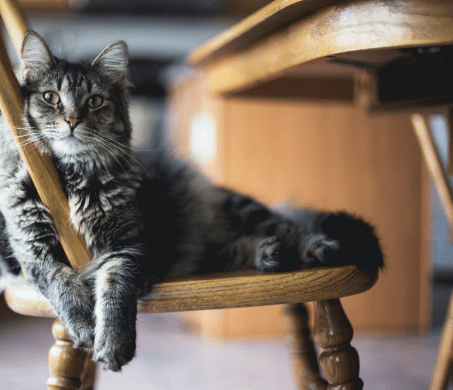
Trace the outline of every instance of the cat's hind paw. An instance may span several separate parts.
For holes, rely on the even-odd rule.
[[[283,244],[277,237],[273,236],[263,240],[258,246],[256,251],[255,260],[255,265],[257,269],[264,271],[276,271],[280,267],[281,259],[281,255],[283,247]]]
[[[262,271],[273,272],[294,269],[298,261],[297,254],[286,244],[276,236],[272,236],[262,240],[257,247],[255,254],[255,268]]]
[[[340,245],[338,241],[329,238],[323,234],[313,234],[306,238],[303,246],[303,250],[302,257],[305,264],[316,266],[317,265],[337,265],[335,260],[337,256],[340,249]]]

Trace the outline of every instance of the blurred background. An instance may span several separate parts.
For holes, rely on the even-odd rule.
[[[254,196],[267,203],[278,203],[287,200],[328,209],[344,208],[364,216],[377,226],[387,257],[387,270],[371,293],[345,300],[345,308],[356,331],[353,345],[358,349],[361,359],[361,376],[368,389],[427,389],[435,357],[439,335],[453,284],[452,247],[448,240],[449,228],[438,199],[423,168],[414,136],[405,117],[393,128],[385,118],[368,117],[351,109],[348,119],[338,119],[341,103],[296,100],[238,97],[225,104],[211,97],[204,98],[203,79],[184,62],[190,51],[271,1],[263,0],[21,0],[31,27],[44,37],[55,55],[72,60],[90,60],[111,42],[121,39],[128,43],[130,55],[130,77],[134,86],[131,92],[131,115],[134,131],[134,147],[146,151],[169,147],[198,166],[213,180]],[[294,389],[289,354],[285,344],[282,308],[275,307],[180,314],[148,315],[139,317],[137,358],[118,375],[99,370],[98,389],[122,389],[133,386],[137,389]],[[47,352],[53,341],[50,331],[52,320],[20,317],[10,311],[0,297],[0,390],[43,388],[47,375]],[[400,132],[400,142],[392,150],[392,155],[373,156],[376,161],[391,160],[398,165],[385,168],[375,182],[372,176],[373,169],[357,172],[357,157],[354,152],[365,144],[373,151],[396,131]],[[317,171],[310,175],[309,164],[328,160],[332,152],[325,144],[324,139],[334,139],[341,147],[341,152],[350,157],[352,163],[335,170],[336,162],[321,167],[331,172],[325,186],[334,188],[332,195],[324,190]],[[277,134],[286,132],[292,137],[290,142],[306,147],[307,160],[294,159],[300,166],[290,168],[296,185],[289,185],[291,177],[281,173],[275,161],[287,154],[285,144],[276,142]],[[345,135],[351,118],[363,121],[364,128],[378,129],[379,137],[368,140],[364,134],[347,133],[349,142],[345,143],[328,130],[329,124],[344,120]],[[407,204],[403,194],[383,182],[396,183],[410,170],[411,182],[402,180],[414,195],[413,203],[405,207],[418,207],[412,218],[404,218],[403,206],[391,196],[398,196]],[[438,115],[431,118],[438,148],[446,162],[449,138],[445,118]],[[360,180],[379,197],[373,205],[351,195],[356,189],[354,180]],[[405,165],[401,161],[400,155],[407,159]],[[387,207],[388,213],[380,212]]]

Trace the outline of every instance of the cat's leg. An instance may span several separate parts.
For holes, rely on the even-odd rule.
[[[339,243],[321,232],[310,230],[310,228],[278,214],[252,199],[227,190],[223,190],[225,195],[223,202],[220,208],[225,213],[224,218],[230,222],[230,228],[236,231],[238,238],[220,250],[218,256],[222,261],[216,261],[217,264],[225,264],[224,269],[232,269],[250,267],[265,271],[281,271],[294,269],[302,263],[311,264],[322,264],[328,262],[331,257],[335,257],[339,249]],[[216,265],[217,269],[222,268]]]
[[[136,327],[137,305],[140,283],[140,277],[137,272],[137,261],[131,257],[134,253],[133,247],[121,250],[114,250],[94,259],[90,265],[87,275],[94,287],[95,299],[95,337],[93,359],[104,363],[104,368],[114,371],[118,371],[134,357],[136,346]]]
[[[384,266],[383,256],[378,239],[372,226],[360,218],[344,212],[322,212],[315,210],[294,210],[292,217],[301,230],[299,249],[301,255],[305,263],[315,266],[324,265],[328,266],[347,265],[355,265],[373,273]]]
[[[94,332],[94,325],[92,317],[92,300],[88,289],[80,279],[76,271],[57,260],[66,258],[61,248],[58,237],[48,210],[41,202],[27,174],[22,171],[22,180],[12,180],[1,201],[1,209],[6,221],[6,230],[9,238],[9,242],[16,258],[25,270],[30,281],[35,284],[49,301],[55,312],[65,325],[68,332],[76,345],[82,347],[92,347]]]
[[[301,209],[289,210],[283,214],[277,213],[256,202],[249,198],[224,189],[224,202],[220,208],[225,213],[224,218],[231,221],[231,227],[237,231],[238,237],[250,237],[256,245],[255,257],[249,256],[249,266],[265,271],[280,271],[293,269],[302,263],[312,266],[356,265],[368,271],[373,272],[383,267],[383,257],[378,240],[372,227],[360,218],[342,212],[336,213],[324,212],[308,209]],[[257,237],[262,239],[257,243]]]

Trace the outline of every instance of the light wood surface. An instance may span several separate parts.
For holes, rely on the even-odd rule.
[[[17,1],[18,0],[2,0],[0,3],[0,14],[3,21],[7,29],[9,35],[11,39],[18,58],[20,58],[20,55],[23,37],[28,29],[26,19],[24,14]]]
[[[451,227],[453,224],[453,194],[449,184],[448,178],[443,166],[436,148],[426,120],[421,114],[414,114],[412,117],[412,121],[416,135],[426,163],[432,179],[437,190],[446,216]]]
[[[81,390],[94,390],[95,381],[96,379],[97,363],[92,360],[92,351],[88,351],[90,352],[86,352],[86,357],[85,366],[83,371],[81,380],[82,382],[82,386]]]
[[[421,253],[420,244],[428,242],[429,236],[421,236],[421,189],[423,185],[421,178],[421,159],[409,118],[398,116],[370,116],[359,108],[338,104],[324,104],[244,99],[227,99],[224,108],[224,185],[253,196],[268,204],[287,201],[326,210],[344,210],[361,216],[376,226],[386,258],[387,267],[375,288],[366,294],[344,300],[344,305],[356,329],[407,329],[418,330],[420,314],[427,318],[430,312],[419,302],[429,290],[428,258],[426,253]],[[428,285],[423,284],[426,278]],[[408,275],[409,268],[413,271]]]
[[[189,55],[188,60],[192,65],[199,65],[207,62],[226,53],[239,50],[248,46],[268,35],[279,28],[317,9],[336,3],[341,2],[338,0],[276,0],[267,5],[235,25],[231,28],[223,32],[204,44]]]
[[[278,273],[264,273],[252,270],[228,272],[205,275],[181,277],[167,280],[157,284],[147,300],[139,304],[139,312],[143,313],[184,311],[281,304],[329,299],[357,294],[371,288],[377,280],[377,275],[371,275],[353,266],[312,269],[303,269],[298,271]],[[10,308],[17,313],[26,315],[51,317],[55,316],[51,307],[38,291],[27,284],[9,286],[5,291],[5,298]]]
[[[89,353],[83,349],[73,348],[73,343],[59,319],[56,319],[52,327],[52,333],[55,339],[55,344],[49,349],[49,369],[50,375],[46,382],[48,390],[72,390],[81,389],[82,384],[81,380],[84,370],[87,358],[89,358]]]
[[[70,222],[68,200],[54,164],[50,156],[42,154],[32,142],[18,147],[30,175],[42,201],[49,209],[64,250],[72,267],[76,269],[81,269],[88,264],[92,257],[86,246],[83,236],[76,231]],[[0,108],[18,145],[26,143],[26,133],[21,129],[25,126],[23,122],[24,106],[23,99],[19,84],[16,78],[2,41],[0,41]],[[2,6],[0,10],[3,19],[14,16],[13,26],[20,24],[21,17],[16,15],[15,2],[11,0],[1,1]],[[14,32],[20,31],[22,27],[18,29],[12,28]]]
[[[310,73],[319,66],[336,64],[339,70],[329,69],[328,75],[341,74],[346,70],[351,73],[351,63],[362,63],[362,68],[376,65],[372,55],[377,56],[377,64],[383,65],[390,59],[394,59],[393,53],[401,53],[401,47],[433,46],[453,44],[453,3],[440,0],[402,0],[397,2],[384,2],[377,0],[349,1],[328,5],[308,14],[302,13],[298,19],[287,25],[283,23],[270,35],[254,35],[255,28],[259,28],[259,15],[255,17],[258,23],[245,26],[239,25],[238,32],[234,32],[235,27],[212,47],[208,44],[193,52],[190,58],[193,63],[200,64],[207,74],[209,86],[214,93],[229,94],[244,91],[262,83],[270,81],[296,70],[301,74],[305,70]],[[236,33],[248,41],[239,48],[217,58],[212,55],[224,45],[228,48],[230,35],[234,37]],[[285,3],[294,3],[281,0],[270,4],[275,12],[273,18],[277,18],[280,12],[285,12]],[[264,20],[268,20],[272,17],[267,14]],[[308,2],[301,0],[301,5]],[[291,17],[296,20],[296,14]]]

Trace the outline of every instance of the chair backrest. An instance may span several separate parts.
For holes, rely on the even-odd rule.
[[[7,122],[13,136],[18,145],[19,151],[41,199],[44,204],[49,209],[64,250],[72,267],[76,269],[81,269],[88,264],[92,257],[81,234],[77,233],[70,223],[70,212],[67,197],[52,159],[49,155],[44,155],[31,143],[27,142],[27,134],[24,129],[24,102],[19,83],[14,74],[11,63],[8,57],[3,39],[0,39],[0,108]],[[0,0],[0,14],[7,28],[8,33],[19,56],[23,37],[27,29],[27,24],[18,5],[16,0]]]

